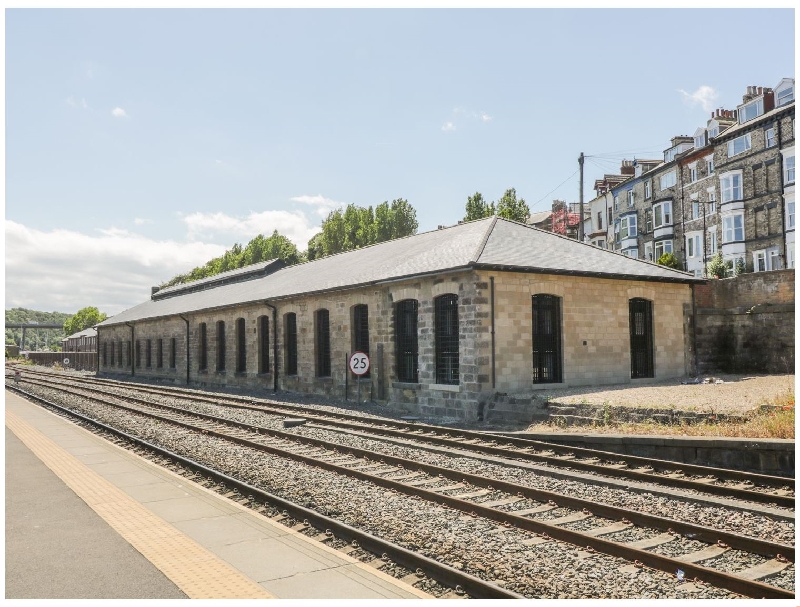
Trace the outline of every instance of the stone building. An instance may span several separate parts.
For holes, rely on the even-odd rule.
[[[742,259],[747,272],[773,270],[794,266],[793,228],[794,224],[794,80],[784,79],[779,86],[780,106],[776,102],[776,91],[769,88],[750,86],[736,112],[738,123],[721,133],[714,141],[713,161],[720,194],[718,204],[721,227],[721,250],[723,258],[733,266]],[[789,229],[793,240],[788,240]]]
[[[91,327],[67,337],[62,340],[62,352],[92,352],[96,351],[97,336],[97,332],[95,328]]]
[[[242,271],[234,282],[219,281],[198,289],[190,284],[151,294],[151,299],[99,324],[100,375],[129,375],[192,385],[269,391],[276,389],[344,397],[347,384],[352,399],[355,377],[346,367],[349,352],[367,352],[372,363],[362,393],[403,410],[441,418],[482,419],[483,407],[494,395],[527,392],[539,388],[634,382],[687,375],[692,343],[687,331],[694,276],[638,260],[494,216],[284,268],[264,267],[257,273]]]

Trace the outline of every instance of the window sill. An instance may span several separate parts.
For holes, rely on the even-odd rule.
[[[217,370],[215,371],[215,375],[219,376],[223,376],[227,375],[227,374],[226,370],[222,369],[223,370]]]
[[[234,377],[247,377],[249,373],[245,372],[235,372],[234,375]]]
[[[407,382],[392,382],[392,388],[403,389],[417,390],[421,387],[419,383]]]
[[[324,377],[315,376],[315,381],[326,383],[330,383],[333,382],[333,378],[330,376],[322,376]]]
[[[426,387],[430,390],[442,391],[453,392],[460,392],[460,385],[455,384],[430,384]]]

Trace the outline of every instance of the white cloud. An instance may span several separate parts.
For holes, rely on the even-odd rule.
[[[685,102],[691,105],[695,105],[700,104],[706,112],[712,111],[715,106],[715,102],[719,95],[717,91],[713,87],[706,85],[701,85],[696,91],[689,93],[682,89],[677,89],[683,96]]]
[[[89,109],[88,103],[86,102],[85,98],[81,98],[80,102],[76,101],[73,96],[69,96],[65,101],[70,107],[76,108],[80,107],[84,110]]]
[[[347,206],[346,203],[336,201],[326,198],[320,194],[315,196],[303,195],[290,198],[291,201],[297,202],[315,207],[316,207],[315,212],[322,217],[327,217],[330,211],[332,211],[338,208],[343,208]]]
[[[188,236],[190,240],[215,237],[220,234],[232,235],[234,240],[244,244],[258,234],[271,235],[274,230],[285,236],[298,246],[299,250],[306,250],[308,241],[321,229],[316,225],[312,226],[306,216],[301,212],[278,211],[251,212],[247,217],[234,217],[221,212],[213,213],[194,213],[181,217],[188,229]]]
[[[111,112],[112,116],[113,116],[117,118],[126,118],[129,116],[128,115],[124,109],[120,107],[115,107]]]
[[[447,132],[456,131],[462,122],[480,121],[484,123],[491,122],[494,118],[483,111],[479,112],[469,109],[461,107],[454,107],[451,114],[451,120],[445,121],[441,128],[442,131]]]
[[[91,305],[111,315],[142,302],[150,296],[150,288],[222,254],[226,246],[196,242],[157,241],[129,231],[112,228],[90,235],[67,230],[44,232],[7,220],[5,224],[6,249],[5,270],[7,307],[24,307],[41,310],[69,312]],[[68,256],[63,255],[65,250],[71,251]]]
[[[134,220],[134,224],[137,225],[151,224],[154,222],[153,221],[149,219],[139,218],[135,218]]]
[[[441,130],[446,132],[450,131],[454,131],[457,129],[452,121],[447,121],[449,122],[446,122],[442,125]]]
[[[493,118],[484,112],[481,112],[480,115],[481,120],[485,122],[491,121]]]

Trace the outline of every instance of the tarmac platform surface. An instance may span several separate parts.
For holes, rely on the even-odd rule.
[[[5,390],[6,428],[6,598],[133,598],[257,598],[348,599],[431,598],[426,594],[372,567],[286,527],[117,446],[20,397]]]

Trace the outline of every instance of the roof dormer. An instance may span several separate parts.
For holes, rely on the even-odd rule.
[[[778,107],[785,105],[794,101],[794,79],[784,78],[780,82],[774,89],[775,106]]]

